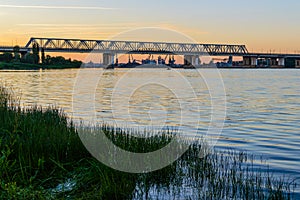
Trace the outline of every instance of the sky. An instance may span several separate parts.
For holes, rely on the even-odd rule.
[[[0,34],[0,45],[25,45],[30,37],[46,37],[90,39],[110,39],[123,32],[146,27],[154,27],[171,30],[189,37],[196,43],[246,44],[249,51],[280,52],[287,52],[300,53],[300,28],[299,24],[300,18],[300,1],[296,0],[253,0],[249,1],[237,0],[152,0],[145,1],[141,0],[71,0],[53,0],[49,1],[33,0],[0,0],[0,19],[1,23]],[[129,35],[131,40],[135,38],[134,34]],[[126,39],[126,33],[122,39]]]

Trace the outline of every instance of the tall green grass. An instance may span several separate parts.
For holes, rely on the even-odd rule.
[[[147,199],[151,198],[192,199],[293,199],[294,182],[284,178],[274,178],[269,170],[261,170],[256,168],[256,163],[259,159],[247,154],[229,151],[225,152],[208,152],[203,143],[196,143],[189,148],[180,159],[163,169],[154,172],[142,174],[132,174],[116,171],[100,163],[90,155],[82,143],[76,128],[70,119],[69,120],[62,110],[52,107],[46,109],[41,107],[22,108],[12,90],[5,87],[0,87],[0,199]],[[150,132],[144,132],[149,137],[143,138],[136,137],[137,131],[103,125],[94,129],[100,129],[99,133],[104,134],[116,145],[123,149],[133,152],[140,153],[151,152],[159,149],[174,139],[174,132],[168,131],[158,134]],[[66,182],[71,182],[72,187],[67,189]],[[208,155],[203,157],[205,150]],[[267,167],[263,162],[261,166]]]
[[[54,161],[69,162],[77,161],[84,157],[89,155],[85,148],[81,143],[80,139],[77,134],[73,125],[61,110],[54,108],[43,109],[42,107],[34,107],[27,109],[21,109],[18,103],[14,100],[9,91],[1,88],[0,101],[1,106],[0,109],[0,120],[1,147],[6,147],[11,149],[12,151],[10,158],[17,161],[24,178],[22,181],[27,184],[25,177],[34,175],[38,169],[44,169],[45,172],[58,164]],[[42,171],[37,174],[43,176],[48,176],[48,172],[44,173]]]
[[[138,175],[137,185],[133,198],[138,199],[159,199],[167,196],[170,199],[268,199],[294,199],[293,192],[296,186],[292,179],[275,176],[271,173],[266,162],[261,156],[259,157],[243,152],[237,152],[232,150],[228,150],[223,152],[212,152],[203,140],[199,140],[192,144],[188,149],[179,159],[164,169],[149,173]],[[112,127],[103,126],[99,128],[117,145],[123,149],[134,152],[139,152],[143,153],[150,152],[161,148],[160,145],[164,146],[174,139],[174,133],[168,131],[164,132],[159,135],[153,134],[152,138],[150,133],[140,133],[130,130],[124,130]],[[189,138],[184,139],[179,137],[178,146],[184,148],[185,145],[189,144]],[[142,139],[135,136],[143,134],[146,139]],[[100,134],[102,132],[94,131]]]
[[[130,182],[132,176],[114,171],[104,166],[93,159],[82,143],[71,120],[68,119],[62,110],[53,107],[45,108],[36,106],[29,108],[21,108],[18,100],[11,89],[4,87],[0,87],[0,179],[1,188],[0,199],[37,199],[44,198],[48,199],[53,196],[53,198],[63,198],[66,193],[54,194],[51,192],[51,188],[55,188],[58,184],[64,183],[68,178],[75,178],[79,180],[77,186],[78,190],[76,195],[71,191],[74,196],[81,195],[81,190],[88,192],[98,188],[100,193],[98,196],[102,197],[107,196],[124,197],[131,192],[121,186],[123,180],[124,185],[130,184],[135,185],[135,182]],[[107,184],[103,185],[104,181]],[[122,194],[123,190],[125,194]]]

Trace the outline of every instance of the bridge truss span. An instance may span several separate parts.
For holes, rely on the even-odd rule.
[[[31,38],[25,47],[30,49],[34,43],[36,43],[47,52],[63,52],[86,53],[91,52],[120,54],[124,53],[141,54],[151,53],[164,54],[191,55],[213,55],[217,56],[224,55],[241,56],[249,53],[245,45],[238,45],[216,44],[202,44],[180,43],[149,42],[129,41],[96,40],[67,39],[51,38]]]

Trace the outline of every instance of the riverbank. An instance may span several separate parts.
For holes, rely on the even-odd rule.
[[[41,64],[31,64],[18,62],[12,63],[0,62],[0,70],[32,70],[59,69],[77,69],[82,67],[85,68],[105,68],[104,66],[98,67],[92,67],[88,65],[84,66],[83,67],[80,63],[76,64],[57,64],[53,65]],[[137,66],[135,67],[137,68],[150,69],[180,69],[216,69],[214,68],[223,69],[300,69],[300,67],[292,68],[283,67],[279,66],[271,67],[267,67],[243,66],[223,67],[209,66],[189,67],[185,66],[177,67],[170,67],[166,65],[159,65],[155,66],[151,65],[143,65],[141,66]],[[124,67],[115,67],[115,69],[125,69],[136,68],[132,67],[126,67],[122,66]],[[111,69],[113,68],[108,68]]]
[[[31,64],[18,62],[12,63],[0,62],[0,70],[32,70],[49,69],[70,69],[75,68],[73,69],[80,68],[81,64],[74,65],[74,64],[67,65],[65,64],[48,65],[46,64]]]
[[[82,144],[76,128],[70,119],[59,109],[51,107],[46,109],[37,106],[23,110],[20,106],[17,98],[13,95],[13,91],[8,88],[0,87],[0,140],[1,150],[0,168],[1,186],[0,199],[63,199],[67,198],[96,199],[147,199],[156,198],[185,199],[224,199],[228,198],[235,199],[289,199],[293,193],[293,181],[282,177],[274,178],[264,161],[246,153],[229,151],[221,152],[207,151],[208,155],[203,157],[203,142],[196,143],[177,161],[166,168],[147,174],[132,174],[116,171],[105,166],[92,157]],[[154,136],[147,139],[141,139],[134,137],[134,133],[130,131],[121,131],[117,128],[103,125],[99,128],[116,145],[128,151],[142,153],[151,152],[164,146],[172,140],[174,133],[168,132],[163,133],[159,136]],[[256,163],[260,163],[259,168]]]

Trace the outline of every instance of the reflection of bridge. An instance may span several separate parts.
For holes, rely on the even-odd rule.
[[[293,58],[297,62],[299,61],[295,59],[300,59],[300,55],[276,54],[259,54],[249,53],[245,45],[214,44],[203,44],[181,43],[148,42],[126,41],[93,40],[69,39],[47,38],[31,38],[25,47],[20,47],[20,52],[24,54],[32,50],[32,45],[36,43],[46,52],[88,53],[92,52],[99,53],[103,53],[103,58],[104,64],[113,63],[114,57],[117,54],[170,54],[183,55],[188,63],[195,65],[199,64],[199,56],[205,55],[214,56],[240,56],[244,57],[244,65],[257,65],[258,58],[270,59],[274,65],[285,65],[285,59]],[[0,47],[0,52],[13,52],[13,47]]]

